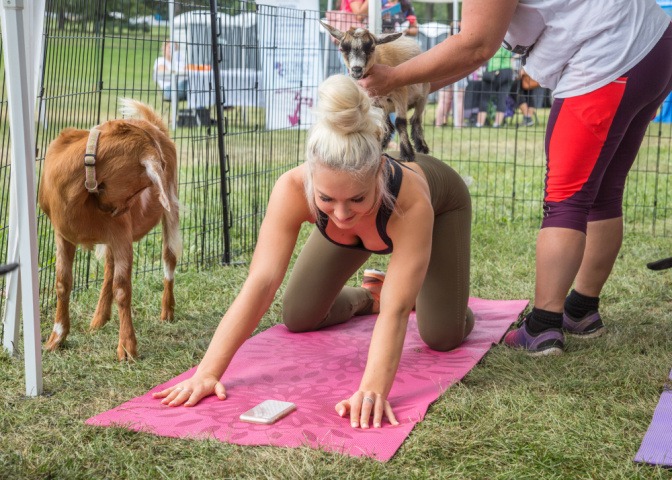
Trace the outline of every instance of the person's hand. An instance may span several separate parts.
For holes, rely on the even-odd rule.
[[[335,406],[336,412],[343,418],[349,411],[351,424],[353,428],[361,427],[363,429],[369,428],[371,417],[373,413],[373,424],[374,428],[380,428],[382,425],[383,414],[392,425],[400,425],[393,412],[389,401],[381,394],[377,394],[372,391],[356,391],[349,399],[343,400]]]
[[[358,80],[359,85],[365,89],[371,97],[381,96],[385,96],[395,88],[390,82],[393,67],[381,64],[374,64],[363,79]]]
[[[226,391],[224,385],[220,382],[218,378],[211,376],[200,376],[196,373],[193,377],[161,391],[153,394],[153,398],[158,399],[164,399],[160,403],[173,407],[183,405],[186,407],[194,406],[203,398],[215,393],[220,400],[226,399]]]

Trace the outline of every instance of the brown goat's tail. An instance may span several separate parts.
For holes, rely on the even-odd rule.
[[[169,136],[169,132],[167,127],[162,118],[148,105],[133,99],[125,98],[119,98],[119,111],[124,117],[131,118],[139,118],[147,121],[154,125],[166,135]]]

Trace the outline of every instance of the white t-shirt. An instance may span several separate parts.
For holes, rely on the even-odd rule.
[[[156,59],[153,68],[153,79],[160,87],[164,89],[169,87],[171,83],[171,73],[184,73],[186,66],[179,51],[175,51],[173,54],[173,60],[172,65],[165,57],[161,56]]]
[[[171,67],[169,62],[165,57],[161,56],[156,59],[154,65],[153,69],[154,81],[163,89],[167,88],[171,82]]]
[[[526,56],[524,69],[543,86],[552,89],[555,97],[564,98],[591,92],[611,82],[632,68],[650,52],[670,24],[670,17],[652,0],[520,0],[504,40],[504,46]]]

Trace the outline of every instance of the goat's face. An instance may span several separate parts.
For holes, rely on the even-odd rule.
[[[390,42],[402,36],[402,33],[397,33],[376,35],[365,29],[352,27],[346,32],[342,32],[326,23],[322,22],[320,23],[328,30],[330,34],[337,42],[345,64],[351,77],[357,80],[363,78],[371,67],[375,62],[375,52],[376,46],[382,44]]]

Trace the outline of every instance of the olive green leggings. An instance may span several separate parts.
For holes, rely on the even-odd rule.
[[[458,347],[473,328],[474,320],[473,314],[467,306],[469,290],[471,202],[468,190],[463,180],[452,168],[430,156],[416,153],[416,160],[427,177],[435,213],[430,261],[427,273],[416,302],[416,313],[420,336],[431,349],[445,351]],[[283,319],[286,326],[293,332],[310,331],[345,322],[353,316],[371,313],[373,300],[369,291],[361,287],[344,286],[369,257],[371,252],[339,247],[328,240],[315,228],[298,256],[288,282],[283,301]],[[404,168],[403,175],[416,175]]]

